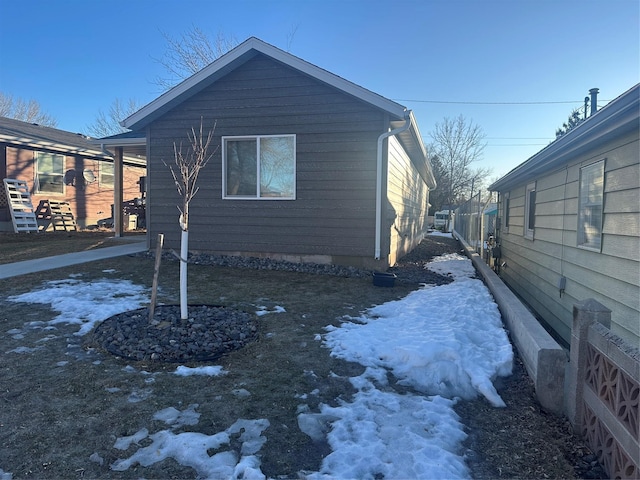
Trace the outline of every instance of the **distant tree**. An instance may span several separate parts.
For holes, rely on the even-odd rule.
[[[434,130],[430,135],[432,140],[431,147],[431,157],[434,161],[434,173],[438,185],[436,192],[440,190],[439,194],[443,205],[448,205],[450,209],[456,202],[467,198],[467,192],[471,193],[472,188],[479,189],[490,174],[490,169],[484,168],[472,169],[472,163],[482,158],[482,154],[486,145],[484,141],[485,135],[481,127],[466,119],[461,115],[455,119],[445,118],[442,123],[437,123]]]
[[[170,89],[180,81],[196,73],[230,50],[238,44],[235,38],[219,32],[216,37],[212,39],[196,26],[192,26],[190,30],[184,33],[178,38],[171,37],[167,32],[161,32],[167,44],[166,50],[162,58],[155,60],[165,68],[167,76],[156,78],[153,82],[164,91]]]
[[[561,137],[580,124],[584,121],[584,118],[581,118],[580,109],[574,109],[568,118],[567,122],[563,123],[563,125],[556,130],[556,139]]]
[[[93,124],[87,126],[87,133],[96,138],[100,138],[115,135],[129,131],[120,125],[121,121],[137,111],[141,106],[135,99],[129,99],[126,104],[119,99],[115,99],[110,106],[108,112],[100,110]]]
[[[465,181],[460,183],[466,188],[459,189],[459,193],[453,196],[451,202],[449,197],[450,185],[450,175],[440,158],[436,155],[432,155],[430,158],[432,168],[437,184],[437,188],[430,192],[429,200],[431,204],[429,214],[433,215],[435,211],[439,211],[451,205],[457,205],[467,200],[484,187],[491,172],[489,168],[470,168],[467,173]],[[429,150],[434,149],[430,145]]]
[[[50,115],[43,112],[39,103],[33,99],[27,100],[20,98],[15,98],[0,91],[0,116],[31,123],[35,123],[41,125],[49,127],[57,127],[57,121]]]
[[[447,180],[445,170],[439,156],[435,154],[430,154],[430,161],[433,173],[436,180],[437,186],[434,190],[429,192],[429,201],[431,205],[429,213],[430,215],[434,215],[435,211],[441,210],[443,205],[446,205],[448,200],[448,188],[445,184]],[[436,150],[434,146],[430,145],[427,148],[429,153]]]

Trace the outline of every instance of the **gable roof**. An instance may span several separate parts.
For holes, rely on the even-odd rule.
[[[404,119],[407,113],[406,107],[377,94],[269,44],[255,37],[251,37],[193,75],[166,92],[121,122],[123,127],[133,130],[140,130],[184,100],[209,86],[239,66],[258,54],[263,54],[359,99],[390,114],[393,120]]]
[[[488,187],[490,191],[504,191],[537,178],[543,174],[556,170],[564,166],[566,162],[580,154],[616,137],[640,128],[640,83],[632,87],[581,123],[518,166]]]
[[[424,180],[433,189],[436,184],[424,144],[414,114],[404,106],[375,93],[267,43],[255,37],[251,37],[193,75],[166,92],[121,122],[123,127],[139,132],[155,120],[185,100],[206,88],[255,56],[261,54],[269,57],[339,90],[389,114],[391,128],[396,128],[404,124],[407,119],[411,120],[411,127],[398,135]]]

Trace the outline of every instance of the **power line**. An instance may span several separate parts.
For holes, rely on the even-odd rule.
[[[474,105],[534,105],[557,104],[569,104],[584,103],[584,100],[564,101],[538,101],[516,102],[492,102],[470,101],[458,101],[436,100],[401,99],[392,99],[393,101],[402,102],[428,103],[439,104],[451,104]],[[600,100],[597,101],[608,102],[611,100]]]
[[[485,145],[488,147],[517,147],[540,146],[546,146],[554,140],[554,138],[548,137],[486,137],[487,140],[544,140],[548,143],[519,143],[499,144],[495,144],[489,143]],[[429,139],[423,136],[423,141],[425,144],[429,144]]]
[[[541,143],[531,143],[529,144],[487,144],[487,147],[512,147],[531,146],[545,146],[549,144]]]

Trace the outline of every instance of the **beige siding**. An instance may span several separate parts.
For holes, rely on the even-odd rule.
[[[390,237],[390,249],[389,258],[392,265],[421,241],[427,231],[428,189],[418,172],[396,138],[391,136],[388,143],[388,152],[387,197],[388,201],[386,218],[391,225],[387,226]]]
[[[612,330],[635,345],[640,341],[640,153],[638,146],[638,132],[634,132],[574,159],[567,165],[536,180],[536,212],[534,240],[524,239],[523,234],[525,184],[510,191],[510,226],[501,236],[503,259],[508,266],[500,272],[506,282],[568,343],[570,335],[573,304],[587,298],[594,298],[612,310]],[[577,247],[578,199],[580,167],[605,158],[605,177],[604,220],[601,253]],[[561,296],[556,284],[561,276],[567,277],[566,290]]]
[[[177,202],[178,197],[167,168],[161,161],[173,162],[173,141],[186,143],[185,133],[193,126],[198,126],[202,115],[207,126],[217,122],[213,145],[220,146],[222,136],[288,134],[296,134],[296,200],[222,200],[222,160],[220,147],[200,175],[200,189],[192,204],[190,223],[190,248],[194,250],[266,255],[296,258],[325,258],[330,261],[363,265],[373,261],[375,242],[375,197],[377,136],[383,132],[387,123],[383,113],[330,87],[265,57],[258,55],[209,87],[180,104],[151,125],[149,136],[149,173],[153,191],[149,192],[151,239],[159,232],[166,233],[166,244],[175,249],[179,239]]]

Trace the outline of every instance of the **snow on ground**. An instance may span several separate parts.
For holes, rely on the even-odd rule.
[[[373,307],[357,317],[347,317],[339,328],[329,326],[321,338],[334,356],[367,366],[363,375],[349,379],[357,391],[353,398],[336,406],[322,405],[319,412],[311,412],[305,404],[299,406],[297,421],[302,431],[318,441],[327,440],[333,451],[324,460],[318,472],[304,474],[311,480],[342,478],[372,479],[377,478],[470,478],[470,473],[464,462],[461,443],[466,435],[453,407],[457,401],[483,395],[495,406],[505,405],[492,384],[493,378],[510,375],[513,354],[497,308],[484,284],[473,277],[475,272],[470,260],[456,254],[436,258],[427,266],[430,270],[453,277],[454,283],[442,286],[425,286],[402,299]],[[119,459],[109,467],[120,472],[136,464],[144,466],[169,458],[194,469],[200,478],[265,478],[260,469],[260,448],[269,439],[264,435],[270,423],[265,419],[240,419],[227,429],[210,436],[195,432],[176,432],[184,425],[195,426],[198,422],[197,403],[182,411],[170,407],[156,413],[154,417],[168,424],[169,429],[151,433],[146,429],[116,440],[114,448],[125,450],[133,444],[146,443],[128,458]],[[80,324],[79,336],[88,333],[95,323],[123,311],[138,308],[147,300],[144,288],[125,281],[99,281],[87,283],[70,279],[46,284],[44,289],[9,298],[18,302],[48,303],[64,314],[48,323]],[[192,369],[180,365],[174,373],[178,376],[227,374],[220,366],[209,366]],[[397,394],[389,385],[390,376],[416,393]],[[242,446],[239,453],[223,449],[235,436]],[[285,311],[279,306],[272,311],[260,306],[258,314]],[[0,469],[0,480],[10,480],[11,474]],[[208,456],[207,449],[221,449],[213,456]],[[101,460],[98,452],[89,457],[91,461]],[[20,331],[9,332],[19,339]]]
[[[220,366],[188,367],[181,365],[176,368],[175,374],[181,376],[191,376],[195,375],[208,376],[215,376],[224,375],[228,373]]]
[[[181,465],[191,467],[197,472],[198,478],[217,479],[265,479],[259,468],[261,462],[256,455],[267,440],[262,434],[270,425],[267,419],[253,420],[240,419],[224,431],[210,436],[196,432],[173,433],[169,430],[163,430],[150,435],[147,429],[142,429],[131,436],[118,438],[113,448],[127,450],[132,443],[139,444],[142,440],[150,439],[153,443],[138,449],[130,458],[117,460],[110,466],[113,471],[124,471],[134,465],[148,466],[171,457]],[[240,457],[231,450],[220,451],[212,456],[208,454],[209,449],[218,450],[230,444],[233,436],[237,436],[241,446]],[[166,416],[166,410],[157,413],[154,418],[165,417],[173,419],[173,415]],[[193,419],[195,412],[193,408],[187,418]],[[186,412],[178,412],[178,417]]]
[[[504,406],[491,381],[497,377],[511,374],[513,354],[496,305],[484,284],[473,277],[476,273],[469,259],[456,254],[437,257],[428,265],[429,269],[453,278],[455,282],[442,286],[421,288],[402,299],[373,307],[359,317],[350,317],[338,328],[328,326],[324,340],[334,356],[367,366],[364,375],[350,379],[358,392],[350,402],[345,401],[338,407],[322,406],[320,414],[300,413],[299,426],[313,438],[319,436],[319,425],[331,421],[331,429],[326,436],[333,451],[323,461],[320,472],[312,475],[312,479],[335,478],[469,478],[470,474],[461,455],[461,443],[466,436],[453,407],[458,398],[469,399],[481,393],[495,406]],[[388,371],[401,384],[407,385],[424,394],[398,394],[388,388]]]
[[[46,282],[43,288],[20,295],[9,297],[9,301],[42,304],[49,304],[53,310],[60,312],[59,316],[46,324],[51,325],[63,323],[81,325],[80,329],[76,334],[81,336],[91,331],[95,324],[121,312],[138,309],[148,302],[147,289],[128,280],[110,280],[106,279],[86,282],[73,278],[63,280]]]
[[[370,309],[362,316],[337,328],[331,328],[325,339],[334,356],[371,367],[389,369],[404,384],[426,394],[470,399],[481,393],[495,406],[505,406],[491,383],[496,376],[505,376],[511,373],[512,349],[502,325],[498,308],[482,281],[470,278],[476,274],[470,260],[457,254],[438,257],[428,267],[440,274],[450,275],[455,281],[451,284],[435,287],[424,287],[397,301],[388,302]]]

